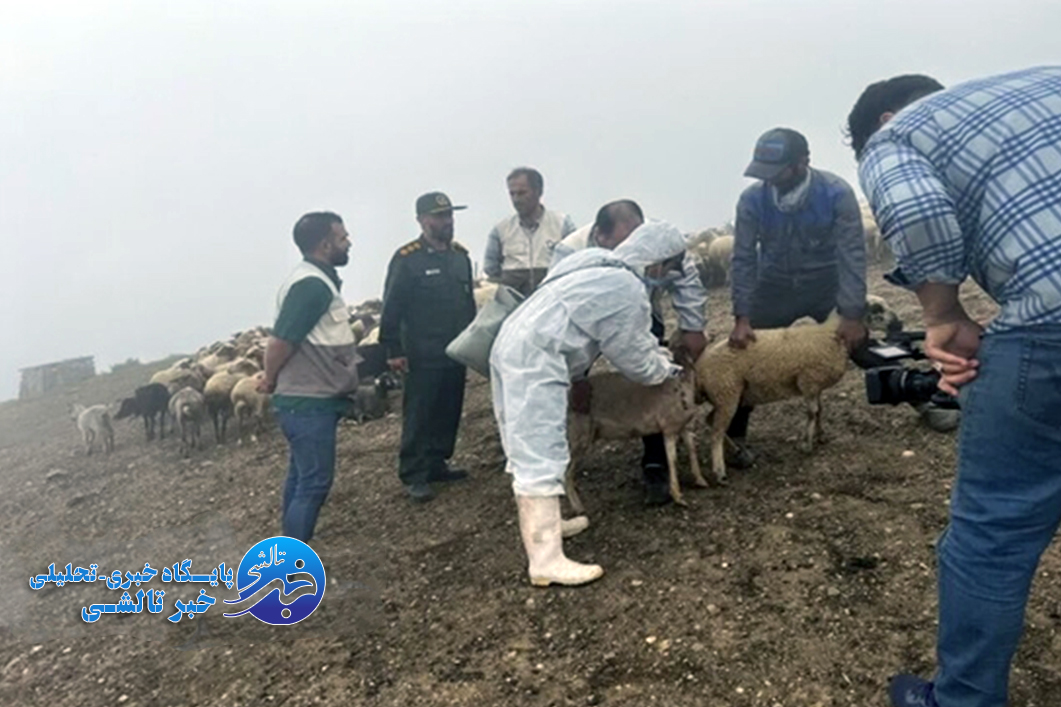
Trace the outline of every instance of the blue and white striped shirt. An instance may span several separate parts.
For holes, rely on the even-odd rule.
[[[1000,306],[1000,314],[986,330],[990,333],[1019,327],[1061,323],[1061,66],[1034,68],[967,82],[925,97],[902,110],[867,141],[859,166],[859,179],[884,237],[897,258],[896,282],[912,290],[926,282],[958,284],[970,275]]]

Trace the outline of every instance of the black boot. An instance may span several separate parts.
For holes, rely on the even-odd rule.
[[[672,501],[668,485],[667,459],[665,446],[662,433],[643,437],[644,451],[642,462],[643,477],[645,488],[645,504],[650,506],[665,505]]]

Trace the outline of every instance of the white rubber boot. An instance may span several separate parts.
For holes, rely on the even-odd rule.
[[[572,537],[586,530],[589,526],[589,522],[588,517],[583,515],[568,519],[561,519],[561,534],[563,538]]]
[[[547,586],[553,583],[565,585],[581,585],[597,579],[604,574],[601,566],[581,564],[568,559],[563,552],[559,496],[539,497],[516,495],[521,534],[529,563],[529,575],[531,583],[536,586]]]

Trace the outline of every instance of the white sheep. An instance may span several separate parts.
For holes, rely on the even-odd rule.
[[[182,456],[187,456],[190,448],[201,449],[201,424],[206,415],[204,396],[198,391],[190,387],[185,387],[171,397],[169,403],[169,410],[175,431],[179,431],[181,437],[180,452]]]
[[[675,360],[685,365],[682,375],[655,386],[640,385],[613,371],[587,377],[591,387],[590,414],[569,412],[567,430],[571,461],[565,474],[565,492],[574,511],[580,514],[585,511],[574,485],[574,479],[580,460],[584,458],[596,440],[638,438],[653,434],[663,433],[668,463],[670,494],[677,504],[686,505],[681,493],[677,469],[677,440],[680,436],[688,449],[693,480],[696,485],[703,487],[708,485],[701,472],[692,427],[689,423],[696,415],[700,401],[697,395],[696,375],[689,359],[675,348]]]
[[[258,383],[264,379],[264,372],[259,371],[253,375],[239,380],[232,389],[230,397],[234,416],[238,427],[238,444],[242,445],[245,427],[249,420],[253,419],[254,425],[250,438],[252,442],[256,442],[259,434],[263,431],[268,409],[270,395],[258,392]]]
[[[114,450],[114,434],[110,414],[107,407],[101,404],[89,407],[79,404],[74,404],[71,411],[71,416],[76,422],[86,447],[86,455],[92,455],[94,443],[98,438],[104,451],[109,454]]]
[[[726,477],[724,454],[725,433],[739,405],[754,406],[802,396],[806,404],[806,429],[799,446],[803,452],[811,452],[815,443],[821,440],[821,393],[839,382],[846,371],[849,358],[845,345],[835,336],[840,317],[835,311],[825,322],[775,329],[755,330],[756,339],[742,350],[730,346],[726,338],[704,350],[696,364],[697,383],[714,408],[707,419],[711,428],[712,468],[716,480],[723,482]],[[880,297],[869,296],[864,322],[870,330],[886,329],[897,317]]]
[[[155,373],[150,379],[150,383],[160,383],[166,386],[171,395],[185,387],[191,387],[199,391],[203,390],[205,380],[191,363],[191,367],[179,367],[175,364],[169,368]]]
[[[724,285],[728,285],[730,280],[731,265],[735,240],[733,235],[722,235],[713,239],[708,247],[705,264],[711,276],[711,281],[716,283],[720,282]]]
[[[215,435],[215,439],[219,444],[224,443],[227,424],[233,412],[232,397],[232,390],[239,381],[247,376],[241,373],[221,371],[216,373],[207,381],[203,391],[206,410],[213,424]]]
[[[477,310],[478,310],[494,299],[498,288],[498,283],[486,281],[474,287],[473,296]]]

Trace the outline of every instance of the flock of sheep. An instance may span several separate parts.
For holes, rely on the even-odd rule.
[[[796,326],[762,334],[748,352],[736,355],[722,342],[712,347],[696,362],[686,361],[687,376],[648,392],[610,372],[593,377],[595,406],[591,419],[573,418],[569,427],[574,460],[597,438],[665,433],[670,458],[679,434],[693,452],[692,436],[685,431],[695,409],[706,400],[712,401],[712,467],[715,479],[724,480],[723,435],[742,395],[753,405],[801,395],[807,400],[807,433],[802,447],[809,450],[820,427],[820,392],[842,378],[846,360],[834,338],[823,333],[835,324],[831,321],[821,325]],[[72,412],[89,455],[98,442],[105,452],[114,450],[113,420],[136,416],[143,418],[147,440],[165,436],[166,417],[181,440],[180,454],[202,448],[201,427],[210,420],[217,443],[224,443],[229,420],[235,417],[240,445],[248,429],[254,442],[268,421],[269,396],[258,392],[269,329],[259,326],[214,343],[156,373],[146,385],[140,387],[112,413],[108,405],[75,406]],[[362,362],[358,367],[364,382],[354,397],[351,416],[359,422],[380,417],[387,412],[387,392],[400,386],[400,379],[387,371],[385,354],[378,340],[381,300],[372,299],[350,308],[350,323]],[[689,248],[706,287],[728,286],[734,237],[728,228],[710,228],[688,236]],[[862,207],[869,259],[884,257],[879,231],[867,206]],[[883,328],[895,316],[879,298],[871,298],[867,323],[871,329]],[[475,298],[478,308],[493,298],[497,285],[484,281],[476,284]],[[705,484],[694,451],[692,459],[694,481]],[[682,500],[672,462],[671,474],[672,496]],[[571,484],[568,492],[576,510],[582,506]]]
[[[243,441],[246,428],[253,423],[252,441],[262,429],[268,409],[268,396],[257,392],[257,385],[263,375],[262,369],[268,330],[260,327],[237,334],[228,341],[215,343],[153,375],[147,384],[136,389],[132,396],[119,401],[117,411],[112,415],[108,406],[100,404],[89,407],[75,406],[74,415],[86,446],[86,453],[91,454],[96,439],[104,441],[104,452],[113,450],[113,432],[111,420],[137,416],[143,418],[146,439],[153,440],[157,428],[159,438],[164,440],[167,414],[172,428],[181,438],[180,453],[185,456],[193,448],[202,448],[201,428],[208,418],[213,424],[216,440],[223,444],[229,419],[235,416],[239,429],[239,442]]]

